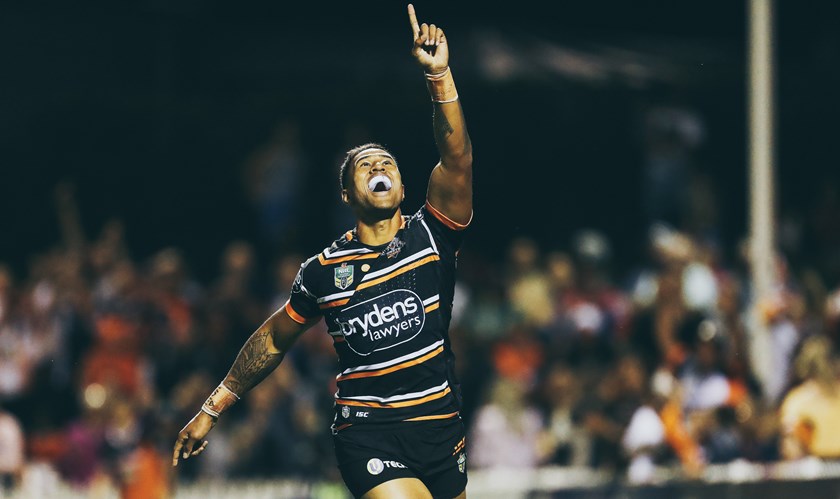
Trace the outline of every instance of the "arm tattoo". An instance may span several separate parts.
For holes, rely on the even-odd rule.
[[[433,119],[435,138],[441,143],[454,133],[454,129],[442,111],[436,108]]]
[[[238,354],[225,380],[227,387],[240,396],[255,386],[273,371],[280,363],[283,357],[282,353],[272,353],[267,350],[266,343],[271,333],[265,330],[259,329],[249,338]]]

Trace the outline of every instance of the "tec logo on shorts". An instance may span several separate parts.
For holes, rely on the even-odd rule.
[[[372,475],[377,475],[381,473],[386,468],[407,468],[404,464],[394,461],[388,460],[382,460],[378,458],[373,458],[368,461],[367,466],[367,471]]]

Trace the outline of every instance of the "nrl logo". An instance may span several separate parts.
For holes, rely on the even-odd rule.
[[[342,263],[341,266],[334,269],[334,282],[336,287],[342,290],[346,289],[354,282],[354,268],[352,265],[348,266],[347,263]]]
[[[390,259],[396,257],[400,253],[401,249],[405,246],[405,242],[396,237],[395,237],[381,253]]]

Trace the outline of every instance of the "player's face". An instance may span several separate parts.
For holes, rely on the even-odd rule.
[[[367,211],[382,211],[384,216],[391,216],[387,213],[392,212],[398,208],[404,197],[404,187],[401,180],[400,172],[393,157],[385,151],[372,149],[359,152],[354,160],[353,173],[351,185],[342,194],[343,199],[355,209],[361,209]]]

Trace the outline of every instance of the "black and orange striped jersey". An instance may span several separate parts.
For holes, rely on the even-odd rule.
[[[303,264],[293,285],[291,296],[285,307],[288,314],[301,324],[323,316],[337,352],[341,371],[337,377],[335,429],[352,424],[447,418],[458,413],[460,406],[459,386],[455,376],[448,332],[455,284],[456,257],[466,226],[455,223],[427,203],[416,214],[403,218],[402,226],[390,243],[375,247],[362,244],[351,230],[329,247]]]

